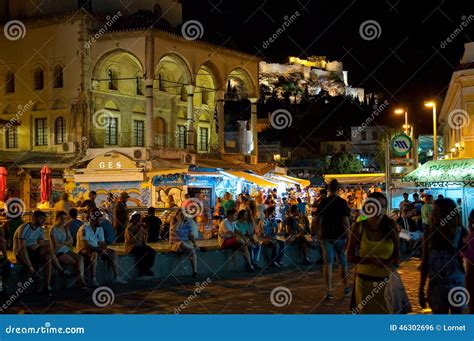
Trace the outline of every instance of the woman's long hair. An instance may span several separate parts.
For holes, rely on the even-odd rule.
[[[443,199],[438,199],[434,202],[434,206],[432,220],[433,228],[435,232],[434,238],[439,242],[443,242],[443,239],[452,243],[453,242],[457,227],[461,224],[460,212],[456,204],[452,199],[446,198],[441,198]]]

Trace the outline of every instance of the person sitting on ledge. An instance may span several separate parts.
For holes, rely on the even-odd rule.
[[[197,252],[198,248],[196,243],[195,236],[192,231],[193,223],[192,225],[191,219],[185,216],[182,209],[179,209],[176,213],[172,221],[169,232],[169,241],[171,245],[171,249],[176,252],[182,252],[188,254],[190,258],[193,271],[192,277],[197,278]]]
[[[0,273],[2,277],[2,281],[0,283],[0,297],[2,298],[6,297],[6,283],[11,269],[11,265],[8,259],[7,246],[7,242],[5,236],[5,229],[0,227]]]
[[[311,264],[309,256],[309,244],[305,236],[305,231],[300,228],[299,221],[300,211],[297,205],[292,205],[289,210],[289,215],[285,222],[286,234],[286,242],[290,245],[298,245],[303,254],[304,258],[304,264]]]
[[[84,278],[84,267],[83,258],[76,253],[72,252],[70,248],[73,244],[72,236],[66,225],[66,220],[67,214],[63,211],[57,211],[55,215],[55,224],[51,229],[49,234],[51,243],[54,249],[55,256],[62,266],[71,265],[75,267],[77,276],[78,285],[82,287],[87,286],[87,284]],[[67,276],[71,274],[68,272],[64,271]]]
[[[92,279],[89,283],[93,286],[99,286],[96,277],[97,263],[99,256],[103,259],[108,260],[112,266],[114,277],[113,283],[126,284],[127,282],[118,275],[118,257],[115,251],[106,247],[103,228],[100,225],[100,219],[103,215],[100,210],[96,208],[92,208],[87,214],[86,221],[78,230],[77,235],[76,252],[85,258],[83,259],[91,264]]]
[[[236,225],[237,213],[234,208],[230,208],[227,212],[227,217],[221,222],[219,226],[218,237],[219,246],[223,249],[241,249],[247,266],[247,271],[254,271],[255,269],[252,264],[249,249],[249,242],[236,232],[237,230]]]
[[[125,252],[134,255],[136,259],[136,264],[139,270],[141,276],[153,276],[154,274],[151,269],[155,261],[156,251],[146,244],[147,236],[146,230],[145,230],[141,221],[141,215],[136,212],[131,215],[129,224],[125,232]]]
[[[270,265],[280,268],[286,265],[282,261],[284,254],[284,250],[286,246],[286,241],[277,239],[276,234],[278,229],[278,225],[274,217],[275,207],[269,207],[264,210],[264,219],[260,220],[256,230],[256,235],[262,246],[271,248],[271,258]]]
[[[43,211],[37,210],[33,214],[31,223],[24,223],[15,231],[13,243],[13,249],[17,262],[26,266],[32,277],[37,274],[38,269],[44,269],[46,285],[46,292],[49,296],[53,296],[51,284],[52,266],[51,252],[49,242],[44,240],[44,231],[43,226],[45,222],[46,215]]]
[[[157,210],[153,207],[149,207],[147,213],[148,211],[148,215],[142,218],[142,221],[144,225],[144,227],[147,233],[147,242],[150,243],[155,243],[160,241],[161,231],[161,227],[163,224],[161,219],[155,215],[156,211]]]

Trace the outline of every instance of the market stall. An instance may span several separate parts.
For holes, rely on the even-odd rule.
[[[239,188],[238,193],[246,192],[251,194],[261,189],[272,189],[276,188],[279,194],[285,192],[286,188],[284,183],[272,180],[269,179],[251,172],[230,170],[228,171],[222,172],[231,176],[239,178],[240,180]]]
[[[447,198],[450,198],[456,201],[461,200],[460,209],[463,219],[465,225],[467,222],[467,217],[471,209],[474,209],[474,159],[453,159],[429,161],[404,177],[400,183],[396,187],[391,189],[392,195],[392,207],[397,207],[402,199],[403,192],[412,193],[417,191],[421,188],[425,188],[425,193],[433,194],[434,200],[440,194]]]
[[[358,174],[328,174],[324,175],[324,181],[327,183],[334,179],[338,180],[339,183],[345,185],[369,185],[382,184],[386,181],[385,177],[385,173],[362,173]]]
[[[137,163],[125,155],[117,152],[111,152],[97,156],[90,161],[85,168],[74,169],[72,175],[67,177],[67,182],[65,190],[71,195],[71,200],[75,202],[81,202],[88,198],[88,194],[91,190],[97,192],[96,204],[100,205],[101,203],[106,201],[108,193],[117,194],[126,190],[130,197],[127,203],[128,207],[147,207],[151,204],[150,184],[146,176],[144,168],[137,165]]]

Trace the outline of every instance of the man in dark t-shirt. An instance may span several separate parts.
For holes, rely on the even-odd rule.
[[[292,205],[289,210],[290,215],[289,216],[285,223],[285,228],[286,242],[289,244],[293,244],[298,245],[303,254],[304,258],[304,264],[311,264],[309,257],[308,242],[305,237],[305,231],[300,227],[299,223],[300,211],[296,205]]]
[[[150,243],[155,243],[159,241],[160,239],[160,233],[162,224],[162,220],[159,218],[155,216],[155,211],[156,211],[154,207],[149,207],[148,210],[148,215],[142,218],[142,221],[145,226],[145,230],[147,231],[147,242]]]
[[[347,274],[347,264],[344,252],[347,238],[347,232],[350,227],[350,210],[346,201],[337,195],[337,191],[339,186],[338,181],[334,179],[328,184],[328,197],[323,200],[318,207],[316,213],[316,226],[317,234],[320,240],[323,250],[324,268],[323,266],[327,292],[326,299],[333,300],[332,287],[332,265],[336,256],[339,262],[340,274],[344,283],[344,296],[350,296],[350,289],[348,285]]]

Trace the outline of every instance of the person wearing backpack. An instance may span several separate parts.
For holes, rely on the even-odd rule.
[[[421,276],[419,290],[419,302],[421,307],[425,309],[427,301],[431,309],[434,314],[458,314],[463,312],[464,306],[453,306],[453,290],[457,288],[463,288],[465,276],[460,252],[463,247],[463,240],[467,234],[467,230],[460,224],[461,220],[454,201],[448,198],[443,198],[435,201],[433,208],[431,225],[425,230],[423,242],[423,257],[421,267]],[[428,287],[427,296],[425,296],[425,285],[428,279]]]

